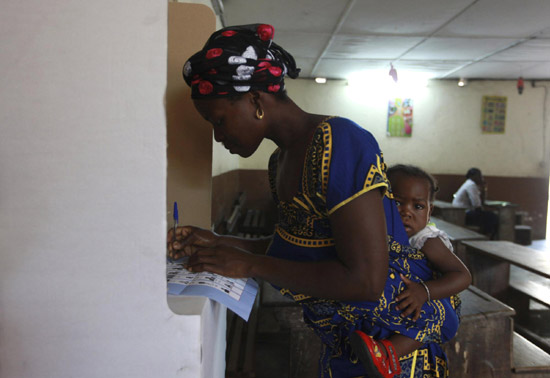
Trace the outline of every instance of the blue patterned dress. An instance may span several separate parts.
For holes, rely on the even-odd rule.
[[[447,377],[448,373],[445,355],[439,345],[454,336],[458,328],[458,319],[454,299],[434,300],[424,304],[420,319],[413,323],[410,317],[402,318],[396,308],[394,297],[406,287],[398,274],[402,273],[414,281],[433,279],[434,275],[423,253],[409,246],[408,238],[389,189],[382,154],[374,137],[367,131],[351,121],[343,118],[327,118],[318,126],[308,147],[302,174],[301,188],[291,202],[280,201],[277,196],[275,183],[279,150],[274,151],[269,163],[269,175],[271,190],[278,207],[279,219],[272,242],[267,252],[269,256],[297,261],[316,261],[336,258],[337,254],[329,220],[329,215],[358,196],[373,189],[383,189],[385,194],[383,199],[387,226],[387,237],[390,255],[388,277],[383,294],[378,302],[345,302],[311,297],[285,288],[278,288],[282,294],[293,299],[302,305],[305,323],[321,338],[323,350],[319,363],[319,378],[362,377],[366,373],[351,351],[348,337],[353,330],[358,329],[374,337],[382,339],[398,332],[425,344],[418,352],[401,358],[402,377],[410,377],[414,359],[415,363],[414,377]]]

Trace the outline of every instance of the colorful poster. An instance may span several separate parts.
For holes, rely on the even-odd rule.
[[[483,133],[490,133],[503,134],[505,131],[505,125],[506,111],[507,97],[499,96],[483,96],[482,103],[482,114],[481,127]]]
[[[412,137],[413,117],[413,110],[412,99],[403,99],[397,98],[394,100],[390,100],[388,104],[388,111],[387,136]]]

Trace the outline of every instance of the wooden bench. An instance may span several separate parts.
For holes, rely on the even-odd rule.
[[[489,210],[497,211],[499,220],[498,229],[498,239],[501,240],[515,241],[516,210],[518,205],[506,201],[486,200],[483,206]]]
[[[270,284],[264,281],[260,284],[261,290],[261,302],[259,313],[259,324],[257,334],[271,340],[276,335],[286,334],[286,347],[288,352],[281,364],[288,364],[285,369],[288,369],[288,377],[313,377],[317,376],[318,368],[318,360],[321,353],[321,342],[318,336],[315,335],[313,331],[306,326],[303,320],[302,307],[291,299],[284,296]]]
[[[465,220],[466,208],[453,206],[450,202],[443,201],[439,200],[434,200],[434,206],[433,215],[446,221],[460,226],[465,226]]]
[[[530,321],[531,317],[530,304],[531,300],[543,305],[538,308],[547,308],[546,312],[550,312],[550,279],[542,277],[536,274],[515,266],[510,266],[510,286],[506,301],[510,305],[516,310],[516,321],[515,325],[517,332],[526,337],[539,347],[550,353],[550,341],[548,337],[544,338],[534,329]]]
[[[511,376],[511,351],[514,309],[501,302],[473,286],[471,286],[459,294],[462,302],[461,321],[457,336],[442,346],[448,357],[450,376],[454,378],[494,377],[505,378]]]
[[[529,324],[529,315],[530,299],[550,307],[550,251],[540,251],[506,241],[465,241],[466,263],[473,277],[473,284],[492,295],[504,301],[516,310],[516,328],[521,334],[546,351],[550,353],[550,344],[548,340],[537,335]]]
[[[431,217],[431,221],[435,224],[437,228],[445,232],[449,237],[453,246],[454,250],[458,257],[464,261],[465,258],[464,253],[464,247],[460,242],[470,240],[487,240],[487,237],[484,235],[471,230],[467,228],[463,227],[457,225],[435,217]]]
[[[462,243],[465,247],[465,263],[472,274],[473,280],[473,284],[482,290],[497,298],[505,298],[510,284],[510,265],[512,264],[531,272],[541,277],[550,278],[550,253],[539,251],[507,241],[463,241]]]
[[[523,378],[529,378],[550,377],[550,355],[546,352],[532,343],[514,331],[513,340],[512,377]]]
[[[456,378],[477,377],[494,377],[505,378],[511,376],[511,353],[510,349],[512,341],[513,323],[512,318],[515,313],[513,309],[471,285],[459,295],[462,301],[462,314],[460,328],[455,338],[443,346],[449,360],[449,367],[452,377]],[[316,363],[320,350],[320,342],[318,338],[302,321],[301,307],[291,300],[284,297],[270,285],[264,282],[261,286],[262,294],[258,334],[275,333],[284,331],[289,332],[288,345],[290,353],[289,367],[290,377],[305,377],[314,376],[317,368]]]
[[[514,323],[511,318],[514,314],[514,309],[492,297],[472,285],[460,294],[462,302],[462,314],[460,327],[454,339],[443,346],[448,357],[450,376],[454,378],[500,377],[531,378],[550,377],[550,355],[530,341],[514,331]]]
[[[514,309],[475,287],[471,286],[460,294],[462,305],[461,323],[457,335],[443,347],[449,359],[449,368],[452,378],[497,377],[501,378],[514,377],[529,378],[542,377],[546,373],[547,358],[544,352],[528,341],[513,332],[514,324],[512,319],[515,313]],[[257,334],[261,342],[268,342],[287,350],[283,355],[290,356],[278,362],[286,364],[290,377],[303,377],[316,376],[317,362],[321,347],[318,337],[303,323],[300,305],[283,296],[269,284],[264,282],[261,286],[262,292]],[[282,340],[281,335],[287,335]],[[534,353],[525,353],[529,350]],[[513,354],[511,348],[514,344]]]
[[[252,237],[250,238],[265,236],[271,234],[274,230],[268,230],[265,212],[259,209],[247,209],[243,220],[241,224],[238,228],[238,235],[245,237]]]
[[[550,279],[542,277],[540,275],[530,272],[518,267],[512,266],[510,270],[510,276],[509,285],[515,292],[516,296],[524,296],[528,299],[532,299],[550,308]]]

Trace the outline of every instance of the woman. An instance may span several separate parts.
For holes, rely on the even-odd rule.
[[[355,377],[365,375],[369,368],[383,370],[378,376],[389,377],[399,373],[397,358],[401,356],[401,370],[410,376],[412,361],[407,355],[423,344],[429,344],[418,359],[429,358],[417,374],[447,375],[444,356],[436,342],[441,342],[441,332],[443,315],[439,301],[425,305],[421,318],[416,322],[396,308],[395,295],[406,288],[398,274],[405,275],[414,281],[429,280],[433,276],[422,254],[408,246],[408,239],[390,194],[381,152],[371,134],[348,119],[306,113],[288,98],[284,89],[284,76],[297,77],[299,72],[291,55],[273,42],[273,27],[258,24],[225,28],[214,33],[207,42],[184,66],[184,78],[191,87],[195,106],[201,116],[213,125],[215,138],[232,153],[245,157],[252,155],[265,137],[273,141],[279,146],[270,159],[269,175],[272,194],[278,205],[279,221],[272,239],[251,240],[219,235],[190,226],[178,228],[175,236],[169,231],[168,249],[173,258],[189,254],[188,269],[192,271],[208,271],[231,277],[257,277],[270,282],[284,294],[301,303],[305,322],[320,336],[324,347],[319,366],[319,377]],[[356,329],[382,340],[391,333],[390,324],[410,337],[410,342],[392,345],[373,356],[367,367],[363,367],[350,347],[350,336]]]

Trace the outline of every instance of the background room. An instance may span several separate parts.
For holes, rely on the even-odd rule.
[[[256,2],[252,5],[245,1],[229,0],[214,9],[226,25],[260,21],[275,24],[275,40],[293,53],[302,72],[300,80],[286,80],[290,97],[309,112],[348,117],[372,132],[380,144],[387,164],[408,163],[421,166],[438,178],[441,186],[440,199],[449,202],[470,167],[480,167],[488,183],[488,198],[519,204],[519,212],[525,212],[522,222],[532,227],[532,239],[545,239],[546,228],[550,139],[547,130],[549,120],[548,105],[550,30],[546,17],[550,12],[549,4],[542,1],[530,1],[527,7],[512,1],[462,1],[445,4],[429,1],[418,3],[360,1],[322,2],[282,2],[276,6],[267,2]],[[258,198],[258,184],[267,185],[266,163],[275,146],[266,141],[252,158],[244,159],[231,155],[219,144],[213,144],[213,223],[223,219],[239,191],[246,191],[250,207],[268,207],[269,198]],[[411,99],[412,132],[405,136],[388,136],[389,103],[396,99]],[[505,98],[505,118],[501,129],[482,129],[485,96]],[[388,73],[393,66],[399,79],[396,84]],[[319,85],[314,79],[321,77],[327,81]]]
[[[490,198],[514,202],[527,213],[525,223],[532,227],[533,239],[544,238],[548,196],[549,153],[550,3],[545,0],[376,1],[372,0],[217,0],[189,1],[185,4],[162,0],[134,2],[129,0],[84,2],[69,0],[41,2],[6,0],[0,15],[1,75],[0,112],[0,376],[14,378],[117,377],[222,377],[235,360],[225,360],[226,310],[214,301],[200,300],[170,307],[166,300],[166,232],[172,221],[170,214],[174,200],[180,201],[180,222],[208,227],[228,224],[240,192],[247,193],[240,210],[273,211],[267,187],[266,162],[274,146],[266,142],[252,158],[246,160],[230,154],[212,140],[211,126],[196,114],[181,75],[182,64],[190,54],[200,48],[211,33],[223,25],[262,22],[274,24],[276,41],[293,53],[303,70],[300,80],[287,80],[289,95],[307,111],[350,117],[375,134],[389,164],[403,162],[421,165],[440,179],[443,199],[449,201],[470,165],[479,166],[488,178]],[[412,136],[387,136],[389,103],[403,94],[390,91],[392,84],[377,85],[379,76],[387,79],[392,63],[402,83],[409,73],[430,73],[431,79],[406,94],[412,101]],[[484,96],[506,97],[505,133],[484,134],[481,125]],[[376,71],[364,84],[348,83],[349,74],[360,71]],[[517,93],[518,78],[524,77],[523,94]],[[326,84],[316,84],[314,77],[326,77]],[[461,77],[468,79],[466,87],[456,85]]]

